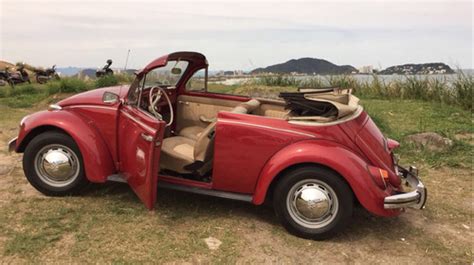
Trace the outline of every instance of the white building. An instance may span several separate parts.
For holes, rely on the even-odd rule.
[[[363,66],[359,68],[358,69],[359,73],[362,74],[372,74],[374,69],[372,65],[367,65],[369,66]]]

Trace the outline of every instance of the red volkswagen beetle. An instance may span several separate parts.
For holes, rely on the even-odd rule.
[[[426,189],[418,179],[416,167],[406,169],[398,165],[392,152],[399,145],[395,140],[386,139],[349,90],[334,89],[318,90],[303,89],[295,93],[281,93],[282,101],[207,92],[208,63],[204,55],[193,52],[177,52],[157,58],[140,71],[131,85],[96,89],[67,98],[43,111],[25,117],[21,120],[19,135],[8,144],[10,149],[23,154],[23,169],[28,180],[38,191],[51,196],[63,196],[77,193],[89,182],[123,181],[128,183],[148,209],[153,209],[160,187],[249,202],[259,206],[267,200],[272,201],[277,216],[288,231],[302,237],[317,239],[324,239],[343,229],[349,223],[356,200],[371,213],[381,216],[396,216],[406,207],[422,209],[426,200]]]

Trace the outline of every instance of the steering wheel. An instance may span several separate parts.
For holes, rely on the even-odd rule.
[[[158,86],[156,87],[152,87],[150,90],[149,95],[149,111],[159,120],[163,120],[163,118],[161,114],[156,111],[156,106],[161,98],[162,95],[164,95],[166,100],[167,101],[170,112],[170,119],[168,123],[167,122],[166,127],[170,126],[173,122],[174,116],[173,108],[170,100],[165,90]],[[157,87],[157,89],[160,90],[156,92],[158,93],[153,93]]]

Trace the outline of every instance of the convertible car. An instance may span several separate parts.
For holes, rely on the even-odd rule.
[[[280,94],[280,100],[257,98],[210,92],[208,82],[208,62],[203,54],[192,52],[175,52],[154,60],[137,73],[133,84],[98,89],[75,95],[50,106],[48,110],[38,112],[23,118],[20,123],[19,136],[8,143],[10,150],[23,154],[23,168],[27,179],[38,191],[51,196],[74,195],[90,182],[122,181],[127,183],[150,211],[155,205],[159,187],[243,201],[258,205],[267,201],[272,203],[277,217],[289,232],[302,237],[316,239],[328,238],[344,228],[350,222],[354,205],[359,204],[375,215],[390,217],[398,215],[407,207],[422,209],[426,200],[426,190],[419,179],[416,167],[403,168],[399,165],[393,152],[400,144],[385,137],[348,89],[331,88],[319,90],[302,88],[297,92]]]

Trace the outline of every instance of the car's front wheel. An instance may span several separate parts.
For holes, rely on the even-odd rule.
[[[301,237],[319,240],[328,238],[341,231],[348,223],[352,215],[353,207],[353,195],[351,190],[347,183],[336,173],[326,168],[314,166],[307,166],[298,168],[289,172],[282,177],[275,188],[273,198],[274,208],[277,216],[285,228],[291,233]]]
[[[45,195],[54,196],[62,196],[75,194],[81,190],[88,182],[85,176],[82,156],[76,143],[70,136],[60,132],[54,131],[50,131],[40,134],[32,139],[25,149],[23,160],[23,167],[26,177],[30,184]]]

